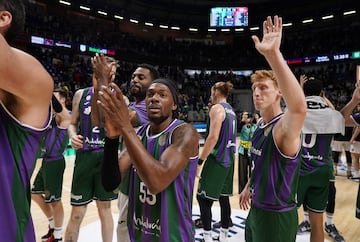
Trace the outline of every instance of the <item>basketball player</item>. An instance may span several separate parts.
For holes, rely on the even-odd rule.
[[[128,187],[129,173],[123,174],[121,176],[119,168],[118,161],[111,163],[112,159],[103,159],[101,172],[103,185],[107,191],[113,191],[119,188],[119,184],[121,185],[119,191],[118,200],[119,216],[117,228],[117,238],[118,242],[129,242],[130,240],[127,225],[128,195]],[[135,100],[129,104],[129,117],[134,128],[147,124],[149,121],[146,111],[145,98],[147,89],[154,79],[158,78],[159,74],[157,70],[152,65],[146,64],[140,64],[133,73],[130,82],[130,93]],[[108,71],[102,64],[103,55],[94,56],[93,63],[98,73]],[[102,85],[108,86],[109,81],[101,82],[100,79],[94,78],[98,82],[94,86],[98,87]],[[93,105],[94,109],[98,109],[97,104]],[[102,117],[94,117],[99,120],[104,118]],[[98,92],[99,88],[95,88],[94,91]],[[120,184],[120,178],[124,178]],[[105,147],[107,141],[105,139]],[[119,147],[120,151],[123,147]]]
[[[47,234],[41,237],[42,241],[53,242],[58,242],[62,241],[64,213],[63,205],[61,200],[63,180],[63,175],[65,168],[65,162],[64,153],[68,145],[69,139],[67,131],[71,117],[68,109],[66,108],[67,92],[57,89],[54,92],[53,104],[55,112],[56,112],[53,118],[49,129],[46,134],[45,143],[45,151],[43,158],[42,165],[34,181],[32,189],[32,198],[39,206],[48,219],[49,221],[49,230]],[[56,111],[56,105],[60,105],[60,109]],[[54,104],[55,101],[58,104]]]
[[[359,127],[360,125],[360,112],[353,114],[352,113],[355,108],[360,102],[360,81],[359,77],[355,85],[355,89],[352,96],[351,100],[341,109],[341,112],[345,118],[345,125],[355,127],[353,126]],[[360,219],[360,182],[359,184],[356,207],[355,214],[356,218]]]
[[[211,98],[213,105],[210,110],[209,116],[210,118],[210,126],[209,133],[207,137],[201,154],[199,157],[199,167],[206,161],[202,170],[199,182],[197,194],[197,199],[199,204],[204,233],[203,237],[205,242],[213,241],[211,233],[211,223],[212,219],[211,210],[214,201],[219,201],[221,210],[221,224],[219,241],[223,241],[227,240],[231,209],[229,199],[233,192],[233,181],[234,165],[236,146],[237,117],[231,105],[227,102],[227,98],[233,87],[232,83],[228,82],[216,82],[211,89]]]
[[[111,192],[107,192],[104,188],[101,181],[101,164],[103,157],[105,133],[104,129],[92,124],[91,117],[91,104],[94,93],[94,87],[85,88],[77,90],[73,97],[72,108],[71,122],[69,126],[68,131],[72,147],[76,150],[76,154],[71,193],[71,201],[72,209],[65,233],[65,241],[77,241],[81,223],[84,217],[89,203],[95,200],[101,224],[102,238],[102,242],[111,242],[113,238],[113,220],[111,210],[111,200],[117,199],[117,194]],[[116,71],[116,61],[110,57],[105,60],[110,62],[113,75]]]
[[[22,0],[0,0],[0,140],[1,144],[0,153],[0,192],[1,196],[0,203],[0,241],[35,242],[35,237],[33,224],[30,212],[30,181],[34,166],[45,131],[50,122],[50,104],[53,88],[53,81],[51,77],[39,62],[32,56],[11,46],[11,42],[17,34],[23,30],[25,19],[25,8]]]
[[[320,241],[324,241],[323,213],[325,212],[327,206],[329,195],[329,183],[333,176],[333,167],[331,143],[335,134],[338,133],[344,134],[345,130],[344,119],[340,112],[334,109],[334,107],[323,94],[323,86],[322,81],[313,77],[308,78],[302,75],[300,82],[303,83],[303,88],[307,103],[307,114],[303,128],[303,132],[301,156],[301,163],[299,176],[298,195],[298,207],[304,205],[309,213],[309,219],[311,227],[310,238],[310,242]],[[324,125],[329,119],[332,122]],[[315,179],[318,182],[314,183]]]
[[[280,51],[280,45],[282,37],[282,18],[275,15],[273,19],[269,16],[263,23],[263,37],[261,42],[257,36],[252,37],[256,48],[266,59],[273,71],[261,70],[257,71],[251,76],[254,106],[260,113],[261,118],[258,123],[258,127],[254,134],[252,139],[251,156],[253,167],[251,178],[240,195],[239,204],[241,209],[249,209],[251,195],[251,207],[246,221],[245,232],[245,240],[255,242],[286,242],[295,241],[298,221],[296,194],[298,182],[299,162],[299,153],[301,145],[301,131],[306,115],[306,104],[303,92],[296,78],[286,63]],[[287,107],[285,111],[281,110],[280,103],[283,97]]]
[[[198,133],[194,127],[176,118],[177,114],[178,96],[177,89],[174,83],[167,79],[155,79],[147,90],[146,105],[150,123],[142,127],[136,133],[128,117],[128,108],[124,101],[120,89],[114,84],[110,84],[110,88],[103,87],[103,89],[99,94],[99,101],[105,115],[105,125],[109,141],[105,151],[113,154],[105,156],[117,160],[118,138],[121,134],[127,148],[120,154],[119,163],[120,169],[130,169],[130,176],[128,220],[130,240],[138,242],[147,241],[194,241],[194,229],[192,219],[192,199],[199,147]]]

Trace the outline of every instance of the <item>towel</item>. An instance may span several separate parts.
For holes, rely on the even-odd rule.
[[[345,120],[340,112],[329,107],[326,102],[322,97],[318,96],[306,96],[307,108],[307,112],[305,121],[302,130],[303,134],[314,134],[312,133],[321,134],[333,134],[340,133],[344,136],[345,130]]]

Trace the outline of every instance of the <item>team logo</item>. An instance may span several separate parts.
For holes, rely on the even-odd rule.
[[[270,125],[264,128],[264,136],[266,136],[267,137],[272,129],[273,125]]]
[[[168,138],[167,134],[161,134],[161,136],[159,138],[159,144],[160,146],[164,146],[166,143],[167,138]]]

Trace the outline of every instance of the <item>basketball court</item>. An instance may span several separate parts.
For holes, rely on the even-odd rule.
[[[334,220],[337,227],[344,237],[346,241],[353,242],[360,242],[360,220],[355,218],[355,205],[358,185],[357,181],[346,179],[346,172],[344,164],[339,166],[339,176],[336,177],[336,186],[337,190],[336,201],[336,206]],[[83,221],[78,242],[101,242],[100,222],[97,214],[97,210],[94,201],[88,205],[87,212]],[[239,242],[244,241],[244,229],[246,217],[248,212],[239,209],[238,200],[238,193],[230,198],[232,210],[232,218],[234,226],[230,228],[229,238],[228,242]],[[70,201],[70,195],[72,176],[74,164],[74,155],[70,152],[66,158],[66,168],[64,173],[63,196],[63,201],[65,216],[64,224],[63,226],[65,231],[71,210]],[[40,242],[40,237],[46,233],[48,228],[48,221],[37,205],[34,202],[31,207],[37,239]],[[219,203],[215,202],[213,206],[212,211],[214,223],[220,219],[220,212]],[[116,200],[112,202],[112,207],[114,222],[114,229],[116,229],[118,212]],[[198,204],[194,196],[193,220],[199,218],[200,214]],[[297,236],[296,242],[306,242],[310,241],[309,234]],[[236,159],[234,178],[234,193],[237,192],[237,161]],[[202,237],[202,229],[196,229],[196,233],[195,240],[199,242]],[[38,160],[35,168],[34,175],[36,174],[41,164],[41,160]],[[220,230],[214,228],[213,233],[215,237]],[[326,234],[326,241],[333,241]],[[302,211],[299,214],[299,220],[302,220]],[[195,192],[197,187],[197,178],[195,184]],[[115,231],[113,241],[116,242]]]

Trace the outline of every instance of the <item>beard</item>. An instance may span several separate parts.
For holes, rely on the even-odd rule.
[[[149,116],[149,120],[154,123],[158,124],[161,123],[167,119],[169,117],[163,116]]]
[[[139,92],[138,90],[134,91],[131,89],[131,96],[138,100],[142,100],[145,99],[146,95],[146,93],[142,93],[139,89]]]

